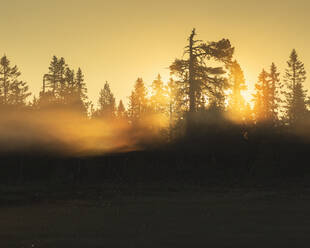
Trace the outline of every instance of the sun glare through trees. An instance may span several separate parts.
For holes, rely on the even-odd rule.
[[[211,123],[240,125],[240,137],[249,127],[263,125],[272,128],[283,128],[292,127],[297,130],[305,132],[304,126],[309,123],[308,97],[304,85],[306,78],[306,70],[297,52],[294,48],[289,55],[285,72],[281,74],[273,62],[263,68],[257,78],[254,91],[250,92],[242,67],[242,63],[234,59],[235,45],[225,38],[218,41],[200,41],[194,28],[185,43],[183,58],[174,61],[169,67],[171,78],[164,81],[160,74],[151,82],[145,82],[141,77],[134,82],[132,91],[128,93],[128,102],[127,107],[121,99],[116,99],[110,87],[110,82],[104,82],[98,96],[98,102],[91,102],[87,96],[87,83],[81,68],[71,68],[63,57],[54,56],[42,79],[42,85],[39,96],[33,96],[31,101],[28,85],[22,79],[22,72],[4,55],[0,62],[0,74],[1,128],[5,135],[1,135],[2,149],[10,151],[28,149],[41,149],[79,155],[97,153],[118,152],[142,149],[143,145],[157,145],[172,142],[183,136],[191,135],[199,130],[211,131],[207,125]],[[14,130],[18,126],[18,136]]]

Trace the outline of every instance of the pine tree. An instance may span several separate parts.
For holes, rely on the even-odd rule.
[[[62,85],[61,90],[59,96],[61,102],[66,105],[72,106],[74,103],[76,99],[75,80],[75,72],[69,68],[67,67],[64,74],[64,78],[61,85]]]
[[[209,98],[210,105],[211,105],[216,109],[219,111],[224,111],[225,107],[226,96],[225,89],[226,91],[229,87],[229,83],[227,79],[223,77],[215,77],[214,80],[215,84],[211,85],[212,90],[212,94]],[[202,104],[202,110],[206,109],[204,107],[205,104]]]
[[[154,112],[158,114],[163,114],[167,112],[168,99],[167,96],[167,90],[161,78],[160,74],[158,74],[157,79],[153,81],[151,87],[152,91],[152,95],[150,99],[151,107]]]
[[[179,107],[179,100],[178,98],[179,94],[178,94],[179,92],[177,83],[171,78],[170,79],[167,86],[168,105],[168,109],[170,122],[171,127],[176,120],[178,114],[180,114]]]
[[[60,99],[60,101],[64,101],[64,96],[66,95],[67,91],[68,85],[72,83],[74,79],[74,71],[69,68],[65,61],[63,57],[61,57],[58,62],[58,66],[57,64],[58,70],[58,87],[56,87],[56,97],[57,95]]]
[[[134,86],[134,89],[131,94],[129,98],[129,104],[128,111],[129,117],[132,122],[136,122],[142,119],[148,111],[148,105],[147,94],[145,86],[143,81],[142,78],[138,78]]]
[[[254,120],[257,122],[262,120],[263,119],[263,115],[262,111],[263,107],[262,95],[261,91],[256,88],[256,92],[257,93],[253,94],[253,103],[254,101],[253,114]]]
[[[245,81],[244,74],[239,64],[236,60],[234,60],[229,67],[229,80],[232,91],[230,95],[229,96],[229,103],[228,108],[231,113],[233,119],[237,121],[243,121],[248,117],[246,112],[247,108],[244,97],[242,96],[241,92],[247,89],[247,87]]]
[[[43,91],[41,95],[53,96],[54,100],[59,100],[63,97],[65,89],[65,83],[66,79],[65,75],[67,71],[67,65],[63,57],[62,56],[59,60],[56,56],[53,56],[52,60],[49,67],[49,71],[48,73],[44,75],[44,80]]]
[[[265,121],[263,122],[271,121],[272,117],[271,106],[271,96],[270,91],[271,93],[271,88],[269,78],[269,74],[263,69],[258,78],[258,82],[255,84],[256,94],[254,94],[254,100],[253,98],[254,104],[254,115],[256,122]]]
[[[3,56],[0,61],[0,97],[1,103],[5,105],[9,105],[22,106],[26,104],[26,98],[32,94],[28,92],[29,88],[26,82],[21,81],[18,79],[21,74],[16,65],[12,67],[10,66],[10,62],[7,58],[6,56]]]
[[[117,118],[120,120],[126,120],[127,118],[127,113],[122,100],[120,100],[117,108]]]
[[[76,74],[66,63],[63,57],[58,59],[55,55],[53,57],[49,67],[49,72],[43,76],[43,89],[40,93],[39,104],[40,107],[44,106],[48,107],[53,105],[54,106],[61,106],[79,111],[84,114],[87,114],[87,110],[89,106],[89,102],[87,102],[87,90],[86,85],[84,81],[84,76],[81,69],[79,67]]]
[[[75,79],[77,91],[78,98],[83,102],[84,102],[88,99],[87,95],[87,91],[86,84],[84,81],[84,76],[82,71],[81,68],[78,68],[78,70],[76,74],[76,79]]]
[[[53,56],[52,60],[49,67],[49,72],[50,73],[46,74],[46,81],[44,81],[43,92],[44,93],[50,89],[53,95],[55,95],[58,79],[58,58],[55,56]]]
[[[12,105],[19,106],[25,106],[26,104],[26,99],[32,94],[29,92],[29,88],[26,82],[20,81],[14,81],[10,86],[10,90],[8,98],[8,103]]]
[[[87,94],[87,89],[86,84],[84,81],[84,76],[82,71],[79,67],[75,77],[74,86],[75,86],[74,93],[75,103],[80,110],[86,114],[88,109],[89,105]]]
[[[286,118],[289,125],[294,125],[302,122],[304,118],[308,111],[307,106],[306,96],[307,92],[303,87],[303,83],[305,82],[306,78],[306,72],[304,68],[304,64],[299,60],[297,53],[294,48],[290,55],[290,57],[287,63],[288,67],[285,72],[284,81],[287,87],[285,104],[286,112]]]
[[[269,73],[264,70],[260,73],[257,84],[255,86],[256,90],[256,94],[254,94],[254,115],[256,122],[263,121],[273,125],[277,125],[279,120],[279,112],[281,100],[280,97],[280,92],[282,88],[279,78],[279,74],[276,67],[274,63],[272,63]]]
[[[188,40],[190,44],[185,49],[185,53],[188,57],[188,59],[176,59],[170,67],[171,73],[179,78],[179,82],[184,85],[181,89],[183,92],[187,107],[190,113],[194,113],[200,108],[204,107],[205,98],[208,97],[211,99],[214,87],[211,86],[224,82],[218,79],[225,74],[225,70],[221,67],[212,67],[206,65],[206,61],[211,60],[228,64],[232,57],[234,50],[228,39],[223,39],[217,42],[202,43],[202,41],[193,39],[197,35],[194,28]]]
[[[274,63],[272,63],[270,69],[269,77],[270,83],[270,93],[269,91],[270,97],[270,109],[272,121],[275,125],[277,123],[279,119],[280,109],[280,105],[282,101],[280,97],[280,94],[282,89],[282,85],[279,78],[280,73],[278,73],[277,68]]]
[[[102,88],[99,94],[99,98],[98,102],[99,108],[96,114],[97,117],[101,117],[110,119],[115,117],[115,115],[116,107],[115,98],[112,92],[108,83],[109,82],[106,82],[103,89]]]
[[[174,136],[174,130],[178,120],[181,118],[182,114],[182,102],[180,99],[180,93],[179,86],[176,81],[174,81],[171,77],[167,85],[168,106],[169,122],[169,132],[170,140],[172,140]]]

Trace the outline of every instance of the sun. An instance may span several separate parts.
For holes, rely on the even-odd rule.
[[[241,94],[248,105],[249,104],[252,108],[253,106],[253,95],[255,92],[255,88],[253,83],[251,82],[255,82],[257,78],[254,73],[246,68],[242,68],[244,75],[245,81],[247,88],[246,90],[241,91]]]
[[[243,97],[246,103],[251,105],[252,104],[253,94],[254,92],[252,90],[248,89],[246,90],[241,92],[241,94]]]

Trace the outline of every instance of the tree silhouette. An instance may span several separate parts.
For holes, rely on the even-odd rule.
[[[212,106],[220,111],[224,111],[225,107],[226,96],[225,89],[226,91],[229,87],[229,83],[227,79],[228,78],[220,77],[215,77],[214,82],[216,82],[212,85],[211,86],[212,90],[212,94],[209,99],[209,102]],[[203,104],[201,108],[202,110],[206,109],[204,107],[205,104]]]
[[[190,130],[193,122],[193,118],[192,114],[205,107],[206,97],[210,101],[213,97],[217,97],[215,89],[215,85],[219,85],[221,90],[224,82],[221,78],[226,72],[222,67],[213,67],[205,62],[211,61],[223,63],[226,65],[230,63],[234,50],[231,46],[230,41],[226,39],[223,39],[217,42],[212,42],[204,43],[200,40],[196,40],[193,38],[197,35],[194,28],[188,40],[189,41],[189,45],[185,47],[184,55],[187,55],[188,59],[176,59],[170,67],[171,74],[178,77],[178,81],[181,86],[180,89],[183,94],[183,101],[190,114],[187,118],[188,123],[188,127]]]
[[[59,68],[59,62],[57,57],[55,56],[53,56],[52,60],[50,63],[49,69],[49,73],[47,74],[46,75],[46,81],[44,81],[43,89],[43,93],[44,93],[49,90],[50,88],[52,92],[55,97],[55,94],[58,80]]]
[[[126,120],[128,116],[127,117],[127,113],[122,100],[120,100],[117,108],[117,118],[120,120]]]
[[[12,67],[10,66],[10,62],[7,58],[6,56],[3,56],[0,61],[0,97],[1,103],[5,105],[9,105],[22,106],[26,104],[26,98],[32,94],[29,92],[29,88],[26,82],[21,81],[18,79],[21,74],[16,65]]]
[[[62,56],[59,60],[56,56],[53,56],[52,60],[48,69],[49,69],[48,73],[43,76],[43,85],[42,90],[40,93],[40,99],[39,101],[41,106],[58,103],[64,103],[65,99],[64,98],[65,95],[67,90],[64,85],[66,81],[66,79],[68,80],[70,76],[69,75],[70,73],[63,57]]]
[[[82,71],[79,67],[76,73],[67,65],[64,58],[59,59],[54,55],[49,67],[49,72],[43,76],[43,85],[42,89],[38,103],[40,107],[59,106],[65,107],[75,111],[79,111],[87,116],[87,110],[89,106],[89,102],[87,100],[87,90],[86,85],[84,81],[84,76]]]
[[[297,53],[294,48],[290,55],[290,57],[287,63],[288,68],[286,69],[284,77],[284,81],[286,84],[287,90],[285,94],[286,96],[285,104],[286,112],[286,118],[289,125],[294,125],[300,123],[304,118],[307,112],[307,108],[306,95],[307,91],[303,89],[303,84],[306,79],[306,72],[304,68],[304,64],[299,60]]]
[[[115,118],[116,105],[115,98],[113,94],[110,89],[108,82],[106,82],[103,89],[102,88],[99,94],[99,98],[98,102],[99,108],[96,112],[95,116],[109,119]]]
[[[86,84],[84,81],[84,76],[82,71],[79,67],[75,77],[74,86],[75,84],[74,91],[74,102],[77,107],[83,112],[86,114],[87,114],[87,110],[90,104],[87,100],[88,100],[87,93],[87,89]]]
[[[60,99],[61,103],[65,105],[73,110],[79,111],[84,114],[87,114],[88,103],[87,100],[87,94],[86,96],[87,90],[86,85],[84,81],[84,76],[80,67],[75,75],[75,71],[67,67],[65,73],[65,77],[62,84],[63,85]]]
[[[75,91],[75,72],[69,68],[67,67],[65,70],[64,77],[61,84],[59,95],[59,99],[62,104],[67,105],[72,105],[75,100],[76,92]]]
[[[258,78],[258,82],[255,84],[256,94],[254,94],[254,115],[256,122],[265,121],[271,121],[272,118],[271,103],[272,96],[271,95],[272,86],[271,86],[269,78],[269,74],[263,69]]]
[[[47,75],[47,81],[45,87],[45,91],[47,88],[51,90],[54,97],[56,98],[61,96],[64,86],[63,84],[65,79],[64,80],[65,73],[67,66],[63,57],[62,56],[59,60],[56,56],[53,56],[52,60],[49,67],[49,72]]]
[[[151,85],[152,93],[150,100],[151,107],[154,112],[158,114],[165,114],[167,111],[168,100],[167,95],[167,90],[161,78],[160,74],[158,74],[157,79],[153,81]]]
[[[131,94],[129,98],[129,103],[128,112],[131,122],[136,122],[142,119],[142,118],[147,112],[149,108],[148,104],[146,88],[142,79],[143,78],[138,78],[134,86],[134,89]]]
[[[76,74],[76,78],[77,94],[78,99],[79,99],[84,102],[85,101],[88,99],[87,94],[87,90],[86,83],[84,81],[84,76],[82,72],[81,68],[78,68],[78,70]]]
[[[182,104],[180,100],[180,93],[179,86],[176,81],[174,81],[171,77],[170,79],[167,86],[167,93],[169,102],[168,103],[169,123],[170,135],[170,139],[172,139],[173,135],[173,130],[177,122],[180,118],[182,115]]]
[[[281,91],[283,86],[282,85],[279,78],[280,72],[279,74],[276,65],[273,63],[272,62],[270,69],[269,77],[270,83],[270,93],[269,91],[270,97],[270,107],[271,117],[274,124],[275,124],[279,121],[280,107],[282,101],[280,97]]]
[[[247,89],[246,83],[245,81],[244,74],[239,64],[235,59],[229,66],[229,81],[232,91],[230,95],[229,96],[229,103],[228,108],[231,113],[233,119],[237,121],[243,121],[247,118],[248,118],[246,111],[247,106],[246,105],[245,100],[241,93],[243,91]]]

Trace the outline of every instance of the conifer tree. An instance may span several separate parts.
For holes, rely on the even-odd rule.
[[[182,114],[182,102],[180,99],[180,93],[179,86],[176,81],[174,81],[171,77],[167,85],[168,106],[169,122],[169,131],[170,140],[173,138],[174,134],[174,130],[178,120],[181,118]]]
[[[226,94],[225,91],[226,90],[229,88],[229,83],[227,79],[228,78],[220,77],[215,77],[214,80],[215,84],[211,85],[212,90],[212,94],[209,98],[209,102],[213,107],[219,111],[224,111],[225,107]],[[202,104],[202,110],[206,109],[204,107],[205,104]]]
[[[212,85],[224,82],[218,79],[219,77],[225,74],[225,70],[221,67],[213,67],[206,64],[206,61],[211,60],[228,64],[232,57],[234,50],[228,39],[223,39],[217,42],[213,42],[203,43],[202,41],[193,39],[197,35],[194,28],[188,40],[189,41],[189,45],[185,47],[185,54],[189,57],[186,59],[176,59],[170,67],[171,73],[179,78],[179,82],[184,86],[180,88],[183,92],[187,107],[190,113],[195,112],[202,107],[206,97],[211,97],[213,92],[212,89],[213,89]]]
[[[87,90],[86,85],[84,81],[84,76],[81,69],[79,67],[76,73],[67,65],[64,58],[58,58],[54,55],[49,67],[49,72],[43,76],[43,89],[40,93],[39,104],[41,106],[50,106],[51,104],[62,105],[72,109],[77,110],[84,114],[87,114],[87,110],[89,106],[89,102],[87,102]]]
[[[180,103],[178,98],[179,96],[179,92],[178,85],[171,77],[170,79],[167,86],[168,104],[168,109],[170,122],[171,126],[176,120],[178,115],[180,115]]]
[[[256,91],[254,95],[253,93],[253,100],[254,104],[253,111],[253,117],[256,122],[258,122],[262,120],[263,118],[263,111],[264,105],[263,107],[263,102],[262,98],[263,98],[261,90],[256,88]],[[256,83],[255,87],[257,85]]]
[[[229,67],[229,81],[232,91],[230,95],[229,96],[229,103],[228,108],[231,113],[233,119],[235,119],[238,121],[244,121],[247,116],[246,110],[247,108],[244,97],[242,96],[241,92],[247,89],[247,87],[245,81],[244,74],[239,64],[236,60],[234,60]]]
[[[167,112],[167,107],[168,101],[167,94],[167,90],[161,78],[160,74],[158,74],[157,79],[153,81],[151,87],[152,91],[152,95],[150,99],[150,101],[151,107],[154,112],[159,114],[163,114]]]
[[[252,95],[255,97],[253,98],[254,104],[254,113],[255,121],[258,122],[264,121],[265,122],[269,122],[272,120],[271,101],[272,98],[271,93],[271,87],[269,78],[269,74],[263,69],[258,78],[258,82],[255,84],[256,94]]]
[[[82,71],[81,68],[78,68],[78,71],[77,71],[75,80],[76,84],[76,88],[78,99],[79,99],[83,102],[85,102],[86,101],[88,97],[87,96],[87,90],[86,83],[84,81],[84,76]]]
[[[303,64],[300,60],[295,49],[293,49],[288,60],[287,65],[288,66],[285,72],[284,78],[284,82],[286,83],[287,90],[285,94],[286,96],[285,104],[286,112],[286,119],[289,125],[294,125],[302,122],[304,118],[308,111],[307,106],[306,96],[307,92],[304,88],[303,84],[306,79],[306,72]]]
[[[90,103],[86,100],[88,100],[87,93],[87,89],[86,84],[84,80],[84,75],[80,67],[78,70],[75,77],[74,86],[75,86],[74,91],[74,95],[75,103],[80,110],[86,114]]]
[[[12,67],[10,66],[10,62],[7,58],[6,56],[3,56],[0,61],[0,97],[1,103],[5,105],[9,105],[22,106],[26,104],[26,98],[32,94],[28,92],[29,88],[26,82],[21,81],[18,79],[21,74],[17,66],[16,65]]]
[[[65,93],[66,95],[68,85],[69,85],[73,82],[72,79],[73,77],[74,79],[74,71],[70,70],[63,57],[61,57],[58,62],[58,84],[56,88],[56,97],[57,95],[60,99],[60,101],[64,99]],[[69,80],[69,84],[68,81],[65,80]]]
[[[270,82],[270,93],[269,91],[270,97],[270,109],[272,121],[275,125],[277,123],[279,119],[280,109],[280,105],[282,101],[280,97],[281,92],[282,88],[282,85],[279,78],[280,73],[279,73],[275,64],[273,63],[272,62],[270,69],[269,78]]]
[[[254,115],[256,122],[263,121],[273,125],[277,125],[279,118],[279,112],[281,100],[279,95],[281,90],[282,86],[279,79],[279,74],[276,67],[274,63],[272,63],[269,73],[264,70],[260,73],[257,84],[255,86],[256,90],[256,94],[254,94]]]
[[[52,60],[49,67],[49,71],[47,75],[46,73],[46,80],[44,83],[43,89],[43,93],[44,93],[50,89],[53,95],[55,95],[58,79],[58,58],[55,56],[53,56]]]
[[[55,100],[59,100],[63,97],[65,89],[65,82],[66,78],[65,75],[67,72],[67,65],[63,57],[62,56],[59,60],[56,56],[53,56],[51,63],[50,61],[49,71],[48,73],[44,75],[44,79],[43,92],[41,95],[47,95],[52,96]]]
[[[122,100],[120,100],[117,108],[117,117],[119,120],[123,120],[127,119],[127,115],[126,110],[125,108]]]
[[[98,102],[99,108],[97,112],[96,113],[97,117],[101,117],[110,119],[115,117],[116,106],[115,99],[115,98],[112,92],[108,83],[109,82],[106,82],[103,89],[102,88],[99,94],[99,98]]]
[[[75,89],[75,72],[69,68],[67,67],[64,74],[64,78],[61,84],[61,90],[59,95],[60,101],[64,104],[68,105],[72,105],[74,103],[76,94]]]
[[[128,112],[130,119],[132,122],[136,122],[142,119],[148,111],[149,106],[148,105],[147,95],[146,88],[145,86],[142,78],[138,78],[134,86],[134,89],[131,94],[129,98],[129,103]]]
[[[12,105],[18,106],[22,106],[26,105],[26,99],[32,94],[29,92],[29,88],[26,82],[20,81],[15,81],[10,85],[10,89],[8,99],[8,103]]]

